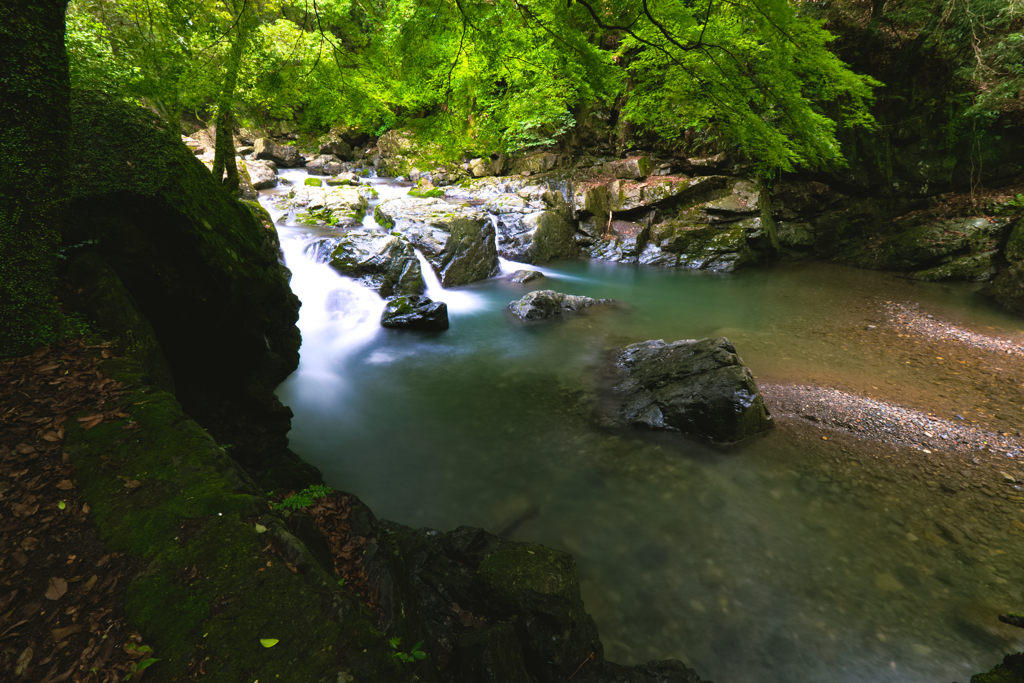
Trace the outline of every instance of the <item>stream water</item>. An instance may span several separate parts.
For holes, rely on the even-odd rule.
[[[682,660],[715,683],[962,681],[1024,645],[1011,634],[984,626],[998,610],[1019,610],[1021,600],[1020,541],[1001,526],[986,533],[985,548],[1002,548],[991,563],[981,548],[952,552],[921,541],[912,531],[916,519],[938,509],[936,501],[883,480],[856,487],[805,465],[832,461],[826,446],[787,428],[736,448],[714,449],[673,435],[602,431],[589,421],[593,368],[605,350],[638,341],[728,336],[758,379],[837,386],[906,385],[907,396],[924,397],[936,389],[909,376],[880,347],[850,342],[853,334],[879,315],[879,301],[912,299],[969,324],[1018,331],[1020,321],[979,303],[968,287],[927,285],[880,274],[819,264],[789,264],[725,275],[578,260],[546,265],[547,277],[523,287],[500,277],[451,291],[430,282],[429,296],[448,302],[451,329],[434,335],[380,328],[381,298],[306,257],[306,246],[315,229],[281,225],[279,231],[294,290],[303,302],[299,324],[303,335],[300,367],[277,391],[294,412],[291,448],[321,469],[328,483],[358,495],[380,516],[415,527],[481,526],[495,532],[522,518],[513,538],[536,541],[573,552],[579,566],[584,602],[598,624],[608,659],[628,664],[669,657]],[[536,325],[520,325],[504,311],[508,304],[534,288],[616,299],[628,305]],[[382,200],[406,189],[374,181]]]

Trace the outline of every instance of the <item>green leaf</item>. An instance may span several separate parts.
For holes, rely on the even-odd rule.
[[[261,645],[265,648],[270,648],[276,645],[280,641],[277,639],[260,639]]]
[[[58,501],[58,507],[60,510],[64,510],[66,508],[66,504],[64,501],[60,501],[59,503]]]
[[[261,534],[266,532],[267,531],[267,527],[257,523],[256,525],[255,523],[255,529],[258,534]]]
[[[161,660],[157,658],[149,658],[141,661],[137,663],[136,667],[136,671],[141,671],[156,663]]]

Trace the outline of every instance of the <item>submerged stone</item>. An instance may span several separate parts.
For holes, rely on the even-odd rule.
[[[667,343],[661,340],[643,342],[625,347],[618,353],[616,364],[627,378],[614,389],[622,397],[621,416],[628,424],[656,429],[672,430],[704,437],[717,442],[736,442],[772,429],[774,424],[750,370],[742,362],[731,342],[723,337],[698,340],[684,340]]]
[[[449,329],[449,321],[446,303],[434,301],[425,296],[419,295],[393,297],[387,300],[386,306],[381,318],[381,325],[388,328],[430,331],[441,331]]]
[[[522,320],[535,320],[547,318],[567,313],[579,311],[589,307],[612,304],[616,301],[609,299],[595,299],[583,296],[568,295],[550,290],[539,290],[529,293],[520,299],[509,304],[509,309]]]

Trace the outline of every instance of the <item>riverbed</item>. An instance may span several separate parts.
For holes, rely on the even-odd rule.
[[[318,228],[279,226],[293,288],[303,302],[299,325],[304,337],[300,367],[277,391],[295,413],[290,447],[322,470],[327,483],[360,496],[378,515],[415,527],[448,529],[467,524],[568,550],[578,561],[585,604],[598,623],[608,660],[630,663],[679,658],[716,683],[804,681],[962,681],[1024,646],[1023,631],[999,624],[995,615],[1022,608],[1020,553],[1024,548],[1024,502],[1017,479],[1024,479],[1015,449],[944,452],[943,445],[869,440],[822,421],[792,402],[776,409],[776,431],[735,447],[714,447],[673,435],[601,429],[594,420],[595,378],[611,349],[642,340],[728,336],[761,384],[825,388],[1013,437],[1021,425],[1022,356],[926,337],[895,318],[894,305],[1012,345],[1024,342],[1024,321],[990,306],[970,286],[918,283],[887,274],[814,263],[779,264],[722,274],[571,260],[543,265],[546,277],[523,286],[502,276],[451,291],[433,283],[428,295],[448,302],[452,328],[440,334],[380,329],[380,297],[308,258],[306,247]],[[618,300],[623,306],[526,326],[505,312],[508,304],[534,288]],[[374,180],[382,199],[407,189]]]

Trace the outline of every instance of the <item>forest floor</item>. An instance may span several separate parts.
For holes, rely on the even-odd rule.
[[[140,635],[127,627],[124,612],[124,593],[137,568],[123,553],[109,553],[75,484],[75,467],[62,447],[66,421],[74,415],[90,413],[78,421],[86,428],[117,418],[119,411],[111,408],[125,392],[123,386],[102,376],[96,368],[110,353],[108,344],[90,346],[78,340],[41,348],[30,355],[0,364],[0,574],[0,677],[7,679],[108,683],[125,680],[146,654]]]

